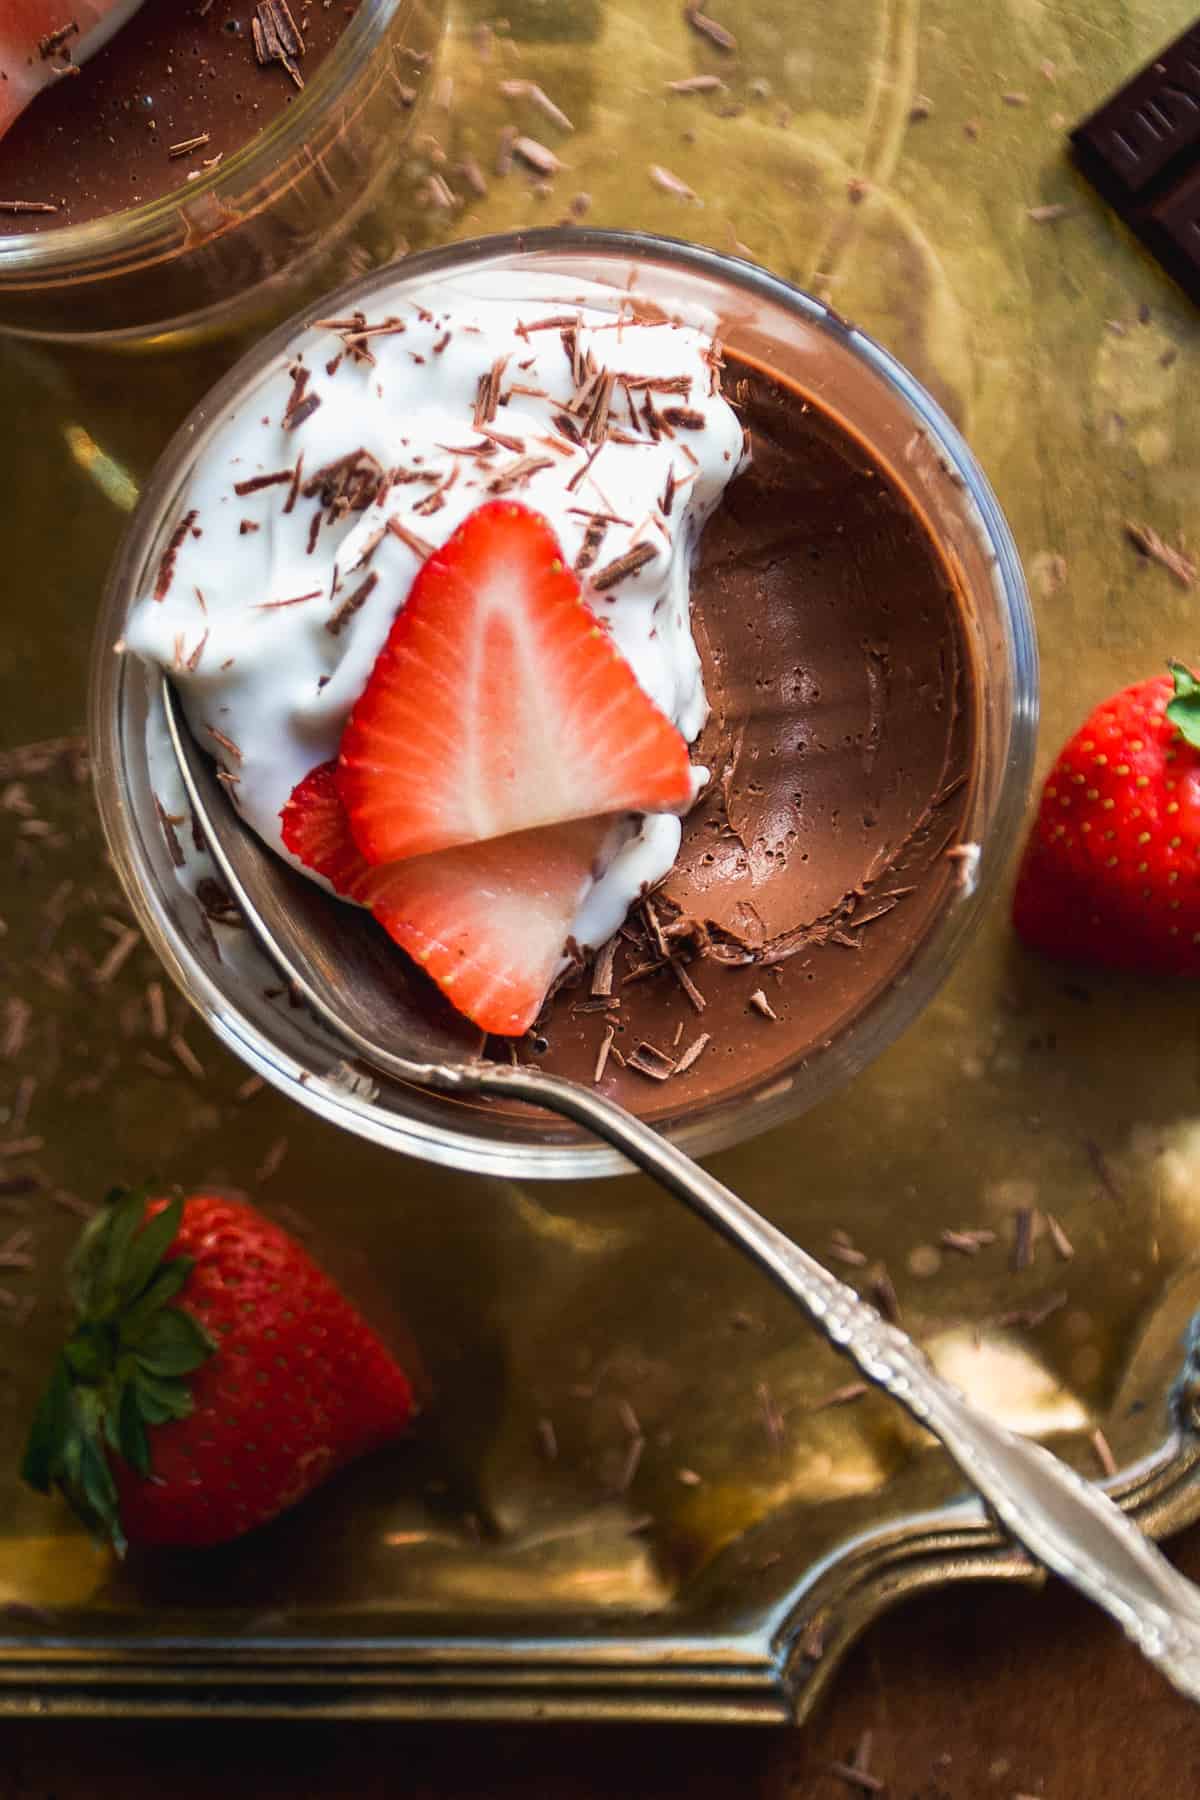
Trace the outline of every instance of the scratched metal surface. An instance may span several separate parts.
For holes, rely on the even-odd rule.
[[[869,1614],[908,1585],[973,1573],[1021,1574],[971,1512],[944,1513],[961,1486],[945,1460],[882,1398],[822,1406],[849,1375],[754,1273],[643,1181],[524,1186],[433,1171],[343,1138],[268,1091],[240,1100],[244,1073],[167,994],[167,1035],[146,993],[158,970],[143,947],[112,968],[126,918],[72,744],[32,761],[20,746],[79,733],[95,596],[140,473],[236,347],[226,342],[113,358],[0,345],[9,427],[0,438],[8,622],[0,646],[0,971],[0,1639],[0,1707],[644,1713],[768,1717],[803,1711]],[[656,230],[743,252],[830,298],[906,361],[963,427],[1008,510],[1035,592],[1044,669],[1042,763],[1091,700],[1175,655],[1197,655],[1193,596],[1139,561],[1122,536],[1129,517],[1172,537],[1186,526],[1200,468],[1197,317],[1066,169],[1063,130],[1188,20],[1187,0],[1104,0],[1080,11],[1030,0],[981,9],[953,0],[720,0],[711,10],[739,41],[734,55],[696,35],[675,5],[603,0],[512,0],[507,35],[480,34],[487,0],[457,0],[451,38],[426,82],[410,162],[385,215],[363,228],[363,253],[563,219],[586,192],[591,223]],[[1099,1426],[1136,1504],[1158,1530],[1196,1514],[1188,1447],[1171,1439],[1167,1403],[1185,1321],[1200,1301],[1200,1041],[1193,995],[1131,980],[1079,978],[1026,957],[1011,941],[1003,900],[937,1005],[850,1090],[809,1117],[713,1161],[721,1176],[817,1253],[840,1231],[891,1274],[906,1324],[977,1401],[1093,1468]],[[188,1563],[120,1568],[15,1478],[17,1447],[61,1320],[57,1274],[83,1201],[147,1171],[188,1184],[229,1182],[306,1219],[348,1277],[406,1315],[439,1396],[418,1439],[360,1468],[250,1545]],[[493,173],[498,132],[510,121],[553,148],[568,167],[550,179]],[[1018,1212],[1053,1211],[1075,1250],[1067,1261],[1043,1233],[1025,1270],[1010,1266]],[[536,81],[569,117],[573,132],[499,87]],[[942,1230],[967,1225],[996,1234],[972,1256],[941,1245]],[[665,83],[715,73],[722,89],[679,96]],[[662,192],[648,165],[669,169],[698,199]],[[460,169],[477,158],[489,191],[475,196]],[[1057,201],[1072,212],[1038,224],[1027,209]],[[459,200],[439,206],[434,173]]]

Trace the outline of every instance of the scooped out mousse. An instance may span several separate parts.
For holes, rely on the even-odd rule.
[[[229,796],[261,839],[307,874],[369,909],[412,958],[411,989],[433,1009],[450,1001],[491,1038],[639,1103],[652,1084],[684,1078],[693,1090],[747,1080],[820,1044],[894,978],[950,899],[975,727],[958,595],[922,516],[862,445],[809,399],[736,358],[699,327],[612,306],[611,297],[524,277],[450,284],[311,326],[226,417],[183,490],[153,579],[127,624],[127,648],[172,670],[197,738],[216,755]]]

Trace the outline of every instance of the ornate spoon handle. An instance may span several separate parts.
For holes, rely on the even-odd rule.
[[[887,1391],[939,1439],[998,1519],[1033,1556],[1105,1609],[1140,1649],[1182,1693],[1200,1700],[1200,1591],[1182,1576],[1100,1488],[1089,1482],[1048,1451],[987,1419],[936,1373],[914,1342],[749,1206],[659,1134],[601,1096],[533,1070],[488,1070],[481,1086],[540,1104],[571,1117],[614,1145],[752,1257],[806,1311],[834,1346],[854,1361],[871,1382]]]

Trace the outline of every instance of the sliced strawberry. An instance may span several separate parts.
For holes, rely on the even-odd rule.
[[[422,567],[346,727],[339,756],[339,783],[355,839],[371,863],[384,863],[550,825],[621,812],[681,810],[692,799],[691,769],[684,738],[642,690],[630,668],[584,603],[551,527],[541,515],[510,501],[494,501],[479,507]]]
[[[456,1008],[486,1032],[498,1035],[522,1035],[536,1018],[562,955],[570,926],[590,879],[609,822],[592,819],[551,826],[384,865],[369,865],[355,845],[337,787],[335,763],[316,767],[297,787],[281,816],[286,848],[329,881],[336,891],[368,907],[385,930],[433,979]]]
[[[0,138],[24,108],[43,88],[51,85],[101,47],[139,6],[142,0],[73,0],[70,8],[65,10],[59,0],[3,0],[0,14]]]

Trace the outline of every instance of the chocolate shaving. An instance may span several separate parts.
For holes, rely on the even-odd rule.
[[[593,465],[604,446],[603,442],[594,447],[590,452],[585,463],[579,468],[567,483],[567,492],[575,492],[585,478],[589,475]]]
[[[652,164],[647,166],[650,178],[655,185],[665,192],[679,198],[695,202],[698,198],[696,192],[684,181],[662,165]]]
[[[1092,1433],[1090,1440],[1098,1462],[1105,1477],[1112,1478],[1118,1474],[1118,1466],[1105,1434],[1098,1426]]]
[[[12,215],[31,215],[56,214],[60,208],[54,203],[23,200],[0,200],[0,213]]]
[[[696,986],[688,971],[678,957],[669,957],[669,967],[696,1012],[703,1012],[708,1004],[705,997]]]
[[[486,179],[476,159],[467,155],[455,167],[455,171],[475,196],[481,198],[486,197],[489,191]]]
[[[996,1234],[989,1230],[957,1230],[946,1228],[940,1234],[939,1242],[945,1247],[967,1256],[976,1256],[982,1247],[995,1241]]]
[[[495,416],[499,399],[501,378],[510,357],[506,355],[493,362],[488,372],[479,378],[472,422],[476,430],[491,423]]]
[[[603,1077],[612,1050],[615,1037],[615,1027],[610,1023],[606,1028],[605,1035],[600,1045],[593,1073],[593,1083],[599,1083]]]
[[[501,131],[498,138],[495,165],[495,173],[502,178],[511,172],[515,142],[518,134],[515,126],[505,126]]]
[[[316,412],[322,403],[321,397],[315,393],[309,393],[284,421],[284,429],[293,430],[297,428]],[[285,511],[290,509],[285,507]]]
[[[885,1319],[891,1324],[899,1324],[901,1319],[900,1308],[895,1288],[889,1273],[885,1267],[881,1267],[868,1284],[869,1296]]]
[[[323,589],[319,588],[296,596],[280,600],[262,603],[256,603],[252,610],[274,610],[285,609],[321,597]]]
[[[191,509],[175,528],[165,548],[160,561],[152,599],[159,602],[164,600],[170,588],[179,552],[198,515],[197,510]]]
[[[512,153],[541,175],[548,176],[561,171],[564,166],[555,153],[538,141],[527,136],[516,136],[512,142]]]
[[[709,92],[725,89],[726,85],[718,76],[709,74],[694,76],[666,83],[668,91],[683,94]]]
[[[497,494],[508,492],[512,487],[526,484],[535,473],[554,466],[552,457],[525,456],[519,459],[487,484],[489,493]]]
[[[866,1395],[868,1391],[868,1384],[863,1381],[855,1381],[838,1388],[812,1404],[810,1411],[817,1412],[837,1407],[854,1402]]]
[[[1060,1260],[1065,1261],[1071,1260],[1075,1254],[1073,1245],[1061,1223],[1053,1213],[1045,1213],[1045,1218],[1048,1231],[1055,1251]]]
[[[695,409],[678,407],[669,407],[662,410],[661,417],[668,425],[680,429],[699,430],[704,428],[705,422],[703,413]]]
[[[591,585],[595,591],[603,592],[613,587],[626,577],[636,573],[656,555],[655,547],[644,541],[635,545],[627,552],[604,566],[591,580]]]
[[[1149,526],[1126,520],[1125,525],[1126,535],[1143,556],[1165,568],[1183,589],[1190,589],[1194,584],[1196,576],[1196,564],[1183,550],[1169,545]]]
[[[168,147],[168,155],[171,159],[188,155],[205,146],[211,141],[211,134],[206,131],[188,139],[176,143]]]
[[[656,1081],[665,1081],[675,1072],[677,1065],[671,1057],[647,1041],[643,1041],[637,1045],[633,1053],[626,1058],[626,1066]]]
[[[1020,1272],[1028,1268],[1033,1260],[1033,1249],[1035,1218],[1035,1209],[1028,1207],[1018,1208],[1015,1216],[1014,1239],[1011,1257],[1011,1266],[1014,1272]]]
[[[367,575],[363,581],[343,602],[336,614],[326,622],[325,628],[333,637],[339,635],[351,618],[363,605],[379,581],[379,574],[373,571]]]
[[[156,795],[154,801],[156,812],[172,864],[177,869],[184,867],[186,859],[176,829],[177,819],[167,812]]]
[[[300,490],[304,460],[303,452],[301,452],[294,467],[288,494],[283,509],[285,515],[291,514],[294,509]]]
[[[684,6],[684,16],[687,22],[696,32],[705,37],[720,49],[731,52],[737,49],[737,37],[715,20],[701,12],[697,4],[691,3]]]
[[[234,491],[237,496],[243,497],[273,486],[292,482],[294,474],[293,468],[266,475],[258,476],[244,480],[235,484]]]
[[[590,988],[591,996],[607,998],[613,995],[613,974],[615,957],[619,939],[613,937],[598,951],[593,968]]]
[[[434,546],[409,529],[398,519],[392,518],[387,521],[387,530],[404,544],[417,556],[423,560],[434,554]]]
[[[449,210],[458,204],[458,200],[442,176],[436,172],[431,172],[426,181],[426,192],[432,204],[442,210]]]
[[[611,370],[604,370],[599,376],[583,432],[584,438],[593,443],[602,442],[607,433],[611,400],[615,377]]]
[[[37,47],[39,57],[43,60],[48,60],[62,51],[69,38],[79,34],[80,28],[77,20],[70,21],[50,31],[38,40]]]
[[[278,60],[298,89],[303,89],[304,83],[297,60],[304,55],[306,46],[285,0],[259,0],[251,26],[255,54],[261,66]]]
[[[670,516],[674,501],[676,486],[674,470],[673,466],[669,468],[663,494],[659,502],[659,506],[664,518]]]
[[[749,1005],[766,1019],[777,1022],[779,1016],[770,1003],[762,989],[757,989],[750,995]]]
[[[195,672],[201,660],[211,632],[207,627],[186,661],[186,666],[189,672]]]
[[[607,522],[593,519],[587,526],[583,540],[574,562],[573,569],[578,576],[592,567],[607,531]]]
[[[499,91],[505,98],[527,98],[561,129],[570,132],[574,130],[573,123],[537,84],[528,80],[503,80],[499,85]]]
[[[696,1063],[711,1041],[711,1033],[701,1033],[686,1049],[676,1063],[673,1073],[677,1076],[687,1073]]]

